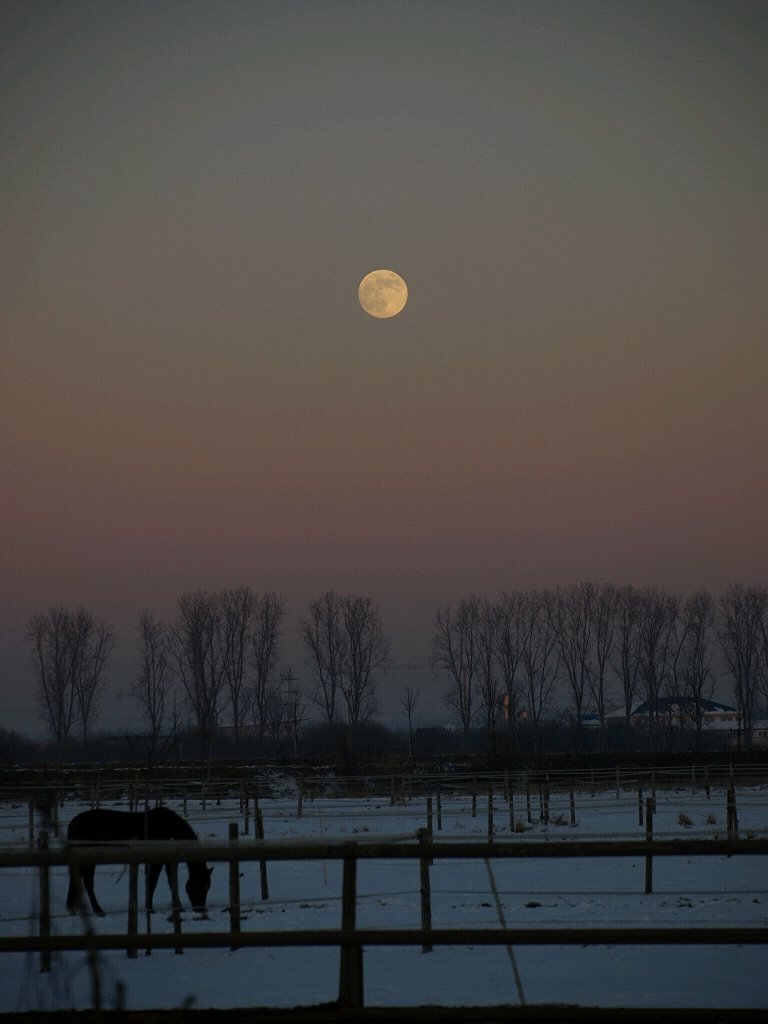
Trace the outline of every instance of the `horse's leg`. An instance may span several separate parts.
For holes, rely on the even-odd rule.
[[[147,865],[146,870],[146,911],[153,911],[153,895],[162,870],[162,864],[152,863]]]
[[[169,862],[165,866],[167,878],[172,898],[172,906],[174,911],[180,912],[183,910],[179,894],[178,877],[178,864]]]
[[[95,865],[88,865],[81,866],[81,872],[83,885],[87,893],[94,913],[100,916],[105,916],[105,913],[97,901],[94,890]]]
[[[70,864],[69,871],[69,885],[66,904],[69,912],[73,914],[80,910],[82,903],[82,892],[81,869]]]

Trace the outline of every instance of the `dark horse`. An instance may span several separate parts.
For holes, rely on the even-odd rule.
[[[188,823],[171,809],[157,806],[144,812],[125,812],[106,809],[96,809],[83,812],[72,819],[67,830],[67,842],[124,842],[134,840],[196,840],[197,836]],[[81,864],[78,869],[70,865],[70,879],[66,905],[71,913],[77,912],[81,904],[81,879],[94,913],[103,917],[104,913],[94,894],[95,864]],[[203,862],[187,862],[189,877],[185,887],[193,910],[204,912],[212,871]],[[163,867],[161,863],[147,864],[146,909],[152,911],[152,898]],[[165,864],[166,872],[170,881],[170,864]]]

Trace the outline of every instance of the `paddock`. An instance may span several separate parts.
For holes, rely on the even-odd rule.
[[[247,820],[240,796],[216,803],[187,800],[190,820],[201,838],[192,850],[177,842],[170,849],[129,844],[118,849],[66,849],[52,835],[29,842],[23,807],[8,808],[14,840],[0,848],[0,886],[7,893],[9,879],[25,880],[16,899],[19,920],[0,919],[0,960],[15,978],[25,972],[39,993],[48,991],[66,963],[83,966],[96,949],[109,978],[126,977],[123,1007],[137,1009],[135,987],[142,985],[152,1010],[181,1004],[185,985],[196,986],[208,1006],[248,1006],[287,1013],[295,1005],[329,1006],[370,1019],[396,1008],[415,1017],[417,1006],[440,1006],[448,1018],[468,997],[493,1020],[496,1006],[511,1012],[557,1004],[605,1008],[634,990],[635,1010],[683,1012],[692,993],[677,981],[694,968],[704,977],[694,1005],[700,1010],[741,1011],[740,1021],[768,1002],[762,967],[767,929],[768,795],[763,787],[738,790],[738,831],[729,828],[730,788],[658,790],[652,815],[644,794],[642,826],[636,790],[575,791],[576,823],[571,824],[569,791],[553,791],[545,824],[538,787],[531,790],[533,825],[528,826],[524,793],[514,793],[512,817],[503,794],[478,785],[477,792],[442,793],[439,826],[437,792],[392,804],[386,797],[306,798],[299,813],[297,794],[250,802]],[[210,921],[155,914],[148,928],[141,906],[140,864],[150,859],[184,860],[195,856],[215,864]],[[62,915],[63,881],[72,856],[98,863],[107,919],[85,923]],[[165,1002],[153,1002],[161,978],[175,983]],[[118,1003],[105,980],[101,1005],[115,1009]],[[86,1008],[88,991],[73,994],[73,1005]],[[171,906],[168,890],[158,890],[158,906]],[[217,995],[204,970],[221,978]],[[8,1001],[0,1009],[7,1013],[19,1008]],[[52,970],[39,973],[47,955]]]

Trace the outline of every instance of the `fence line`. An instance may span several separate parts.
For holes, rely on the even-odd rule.
[[[431,924],[429,870],[435,859],[572,858],[642,857],[647,867],[645,892],[649,892],[649,866],[652,858],[670,856],[768,855],[768,838],[712,840],[694,839],[657,840],[649,825],[646,839],[613,841],[577,840],[552,841],[486,840],[438,841],[424,828],[406,842],[363,838],[354,840],[239,840],[235,824],[226,841],[135,841],[124,843],[75,843],[59,847],[49,847],[45,833],[38,848],[0,848],[0,868],[37,867],[40,881],[39,935],[0,937],[0,953],[39,951],[42,970],[49,970],[52,951],[70,950],[123,949],[135,957],[139,949],[172,948],[181,953],[184,948],[320,946],[338,947],[341,951],[339,975],[339,1005],[348,1008],[364,1008],[363,948],[367,946],[394,945],[420,946],[424,951],[438,945],[587,945],[768,944],[768,927],[549,927],[433,928]],[[239,863],[258,860],[264,871],[269,861],[339,859],[343,865],[340,927],[336,929],[299,929],[291,931],[240,930]],[[179,914],[175,914],[173,934],[139,933],[136,909],[136,872],[140,863],[172,863],[188,861],[228,862],[230,866],[230,930],[182,934]],[[82,866],[88,864],[129,864],[132,893],[129,902],[127,934],[51,935],[49,870],[53,866]],[[419,862],[422,915],[420,928],[360,929],[356,926],[358,861],[371,859],[410,859]]]
[[[260,770],[241,766],[200,779],[183,770],[166,767],[151,769],[125,768],[116,773],[107,767],[84,768],[66,780],[58,770],[33,781],[24,780],[13,783],[7,775],[0,787],[0,799],[36,799],[43,795],[56,796],[56,805],[72,799],[87,800],[94,806],[110,799],[127,798],[132,808],[173,797],[188,800],[199,800],[204,806],[238,794],[242,800],[292,795],[300,806],[320,796],[364,795],[389,797],[392,802],[430,791],[476,793],[490,784],[506,794],[511,785],[517,792],[546,783],[552,791],[573,788],[595,792],[635,788],[641,781],[660,788],[678,788],[709,792],[710,785],[736,782],[746,785],[768,778],[768,763],[692,763],[685,765],[636,765],[594,768],[549,768],[520,767],[498,771],[459,770],[426,772],[374,770],[362,775],[336,775],[333,766],[317,775],[299,767]]]

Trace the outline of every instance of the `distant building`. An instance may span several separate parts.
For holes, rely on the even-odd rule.
[[[691,700],[664,697],[658,698],[650,705],[649,701],[644,701],[632,708],[628,720],[631,727],[646,728],[651,714],[657,724],[680,729],[693,729],[695,725],[695,703]],[[701,716],[702,732],[719,732],[727,734],[724,738],[725,745],[742,745],[745,737],[737,708],[714,701],[702,698],[699,702]],[[768,720],[757,720],[753,724],[751,745],[768,746]],[[606,726],[627,722],[625,707],[620,707],[605,715]],[[590,711],[581,717],[583,726],[599,727],[599,717],[594,711]]]

